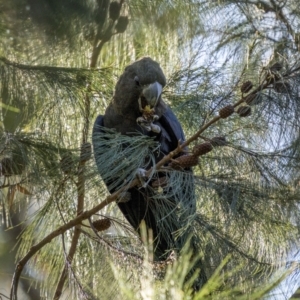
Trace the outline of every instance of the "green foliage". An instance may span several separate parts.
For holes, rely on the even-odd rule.
[[[200,253],[196,258],[190,248],[189,241],[182,251],[180,258],[174,261],[168,261],[163,265],[153,265],[149,259],[151,256],[151,238],[147,243],[147,248],[142,265],[134,285],[132,280],[128,280],[129,276],[124,271],[120,270],[113,264],[112,269],[119,284],[122,299],[174,299],[178,300],[189,299],[251,299],[261,299],[265,296],[294,269],[291,269],[282,274],[276,274],[272,280],[264,286],[252,290],[253,284],[249,276],[247,280],[233,283],[231,281],[233,277],[242,270],[246,266],[234,263],[234,268],[228,271],[227,266],[232,263],[233,259],[230,255],[225,257],[214,271],[207,283],[198,290],[194,290],[194,281],[199,275],[200,270],[196,268],[198,260],[202,258]],[[146,240],[148,235],[144,232]],[[245,293],[250,287],[251,291]],[[186,280],[187,276],[190,279]]]
[[[19,1],[14,2],[1,1],[0,48],[0,120],[1,130],[0,153],[0,210],[6,226],[10,226],[10,214],[21,209],[27,214],[18,250],[18,258],[24,257],[31,247],[60,226],[70,221],[82,212],[78,205],[84,195],[83,210],[87,210],[106,199],[108,194],[93,159],[83,163],[80,144],[92,141],[91,125],[96,116],[103,113],[112,96],[116,79],[128,63],[147,55],[160,62],[168,80],[163,97],[171,106],[183,125],[187,137],[191,136],[205,123],[218,115],[219,110],[229,104],[234,104],[247,94],[239,90],[245,81],[251,80],[255,88],[269,82],[268,87],[257,92],[256,99],[251,105],[252,116],[241,118],[236,114],[207,128],[198,141],[190,145],[190,149],[201,140],[207,141],[216,136],[226,136],[227,146],[215,148],[205,156],[201,156],[193,178],[184,178],[186,182],[196,182],[196,195],[186,195],[178,184],[186,175],[179,171],[168,170],[169,184],[180,198],[197,197],[197,215],[186,216],[184,211],[179,221],[187,227],[192,227],[192,239],[183,252],[167,266],[153,265],[151,261],[151,251],[146,251],[142,243],[114,205],[107,206],[92,217],[90,221],[108,217],[113,224],[109,230],[95,234],[87,220],[80,228],[80,235],[73,260],[67,266],[69,295],[74,299],[194,299],[260,299],[283,278],[276,272],[285,264],[291,247],[299,245],[299,116],[300,112],[299,99],[299,13],[297,0],[281,3],[277,1],[155,1],[131,0],[122,5],[120,16],[128,18],[129,22],[125,32],[117,35],[112,24],[120,17],[109,11],[109,1]],[[129,138],[108,130],[98,141],[104,177],[109,180],[118,176],[118,181],[111,182],[111,187],[124,186],[135,179],[135,170],[146,165],[145,157],[150,160],[158,146],[152,140],[138,134]],[[66,261],[76,229],[71,229],[53,240],[40,250],[29,263],[28,272],[34,278],[43,275],[40,285],[42,294],[53,296]],[[163,218],[170,208],[164,200],[167,195],[154,192],[153,200],[161,203],[156,220]],[[95,48],[101,40],[105,40],[96,64],[99,68],[91,67],[91,50]],[[208,280],[198,291],[193,291],[194,279],[199,278],[204,271]],[[282,70],[272,70],[272,64],[281,61]],[[199,252],[199,257],[192,257],[191,247]],[[173,226],[167,217],[163,226]],[[120,145],[125,143],[130,146],[124,150]],[[270,284],[270,276],[278,275]]]

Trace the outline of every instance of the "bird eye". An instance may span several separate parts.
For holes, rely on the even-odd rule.
[[[135,76],[134,78],[134,82],[135,81],[138,86],[139,84],[139,80],[138,76]]]

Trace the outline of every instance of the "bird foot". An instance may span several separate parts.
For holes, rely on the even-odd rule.
[[[152,123],[146,120],[142,117],[138,117],[136,120],[137,124],[143,128],[147,131],[151,131],[151,125]]]
[[[147,180],[146,172],[148,172],[144,169],[140,168],[138,168],[136,174],[137,179],[139,180],[140,184],[141,187],[146,188],[147,186],[146,178]]]
[[[153,115],[153,121],[152,119],[153,122],[158,120],[159,118],[159,116],[157,115]]]
[[[159,134],[161,132],[161,128],[157,125],[152,123],[150,124],[151,128],[151,132],[152,131],[155,133]]]
[[[157,125],[152,123],[154,122],[147,120],[143,117],[138,117],[136,120],[137,124],[143,128],[147,131],[149,132],[152,131],[155,133],[159,133],[161,132],[161,128]],[[154,120],[154,121],[158,119],[156,118],[159,118],[156,114]]]

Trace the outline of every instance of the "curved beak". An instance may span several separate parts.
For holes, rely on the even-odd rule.
[[[156,106],[160,97],[162,93],[162,86],[160,83],[156,82],[155,82],[151,84],[150,84],[145,87],[144,88],[142,94],[145,98],[147,102],[150,106],[152,108]]]

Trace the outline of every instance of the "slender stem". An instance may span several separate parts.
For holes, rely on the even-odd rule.
[[[75,255],[81,232],[80,228],[81,228],[80,224],[76,225],[74,230],[74,234],[72,238],[71,245],[66,260],[65,265],[58,282],[54,296],[53,300],[58,300],[62,293],[64,284],[67,278],[68,271],[69,267],[72,263],[73,259]],[[77,215],[79,215],[83,212],[84,208],[85,188],[85,179],[84,175],[85,167],[85,162],[80,162],[78,166],[78,171],[77,194]],[[84,127],[82,133],[82,144],[86,143],[87,141],[90,122],[89,123],[90,111],[90,106],[89,89],[85,96],[85,106],[84,123]]]
[[[72,238],[71,247],[70,245],[69,253],[66,258],[65,266],[62,272],[53,298],[54,300],[58,300],[62,294],[64,284],[67,277],[69,266],[71,266],[76,250],[78,243],[80,235],[80,225],[76,225],[75,227],[74,234]]]
[[[79,224],[75,226],[74,233],[68,255],[67,256],[64,268],[59,279],[53,299],[57,300],[61,297],[63,289],[64,284],[67,278],[68,270],[72,263],[73,259],[75,255],[81,232],[81,225]],[[85,162],[80,162],[78,166],[77,200],[77,215],[79,215],[83,212],[84,208],[85,188],[85,180],[84,176],[85,166]],[[85,95],[85,99],[84,103],[85,105],[84,120],[84,125],[82,133],[82,144],[86,143],[88,139],[88,135],[90,124],[90,94],[89,96],[90,88],[90,82],[87,91]],[[90,68],[93,69],[96,67],[97,61],[101,50],[105,42],[103,40],[98,44],[97,40],[95,40],[93,51],[90,64]]]
[[[77,248],[81,231],[80,230],[80,224],[75,226],[74,234],[72,238],[71,244],[65,265],[58,282],[54,296],[53,300],[58,300],[61,296],[64,284],[68,273],[68,269],[72,262]],[[84,176],[85,166],[85,162],[80,162],[78,166],[78,172],[77,195],[77,215],[79,215],[83,212],[84,208],[85,188],[85,180]],[[84,126],[82,134],[82,144],[86,143],[87,141],[88,134],[90,122],[89,123],[90,109],[90,99],[88,94],[89,92],[88,90],[85,96],[85,109],[84,122]]]
[[[80,236],[81,230],[80,224],[75,226],[74,234],[72,238],[71,244],[65,265],[58,282],[54,296],[53,300],[58,300],[61,296],[64,284],[66,280],[69,266],[71,265],[76,251]],[[80,162],[78,167],[77,200],[77,215],[79,215],[83,212],[84,208],[85,188],[85,177],[84,179],[85,162]],[[106,35],[109,36],[109,39],[98,41],[98,34],[96,35],[94,43],[93,50],[90,63],[90,69],[96,68],[97,63],[100,52],[102,49],[104,44],[110,39],[111,35],[110,33],[112,29],[113,25],[112,23],[106,30]],[[87,91],[85,95],[85,102],[84,125],[82,135],[82,144],[86,143],[88,138],[88,134],[90,125],[90,94],[89,96],[90,88],[90,82]]]
[[[74,230],[74,234],[72,238],[71,244],[65,265],[58,282],[54,296],[53,300],[58,300],[62,293],[64,284],[66,280],[68,272],[69,267],[72,263],[76,251],[80,236],[81,231],[80,230],[80,224],[76,225]],[[85,180],[84,176],[85,166],[85,162],[79,162],[78,169],[77,197],[77,215],[79,215],[83,212],[84,208],[85,188]],[[90,103],[90,99],[87,91],[85,98],[85,109],[84,122],[84,126],[82,134],[82,144],[86,143],[88,135],[89,127]]]

